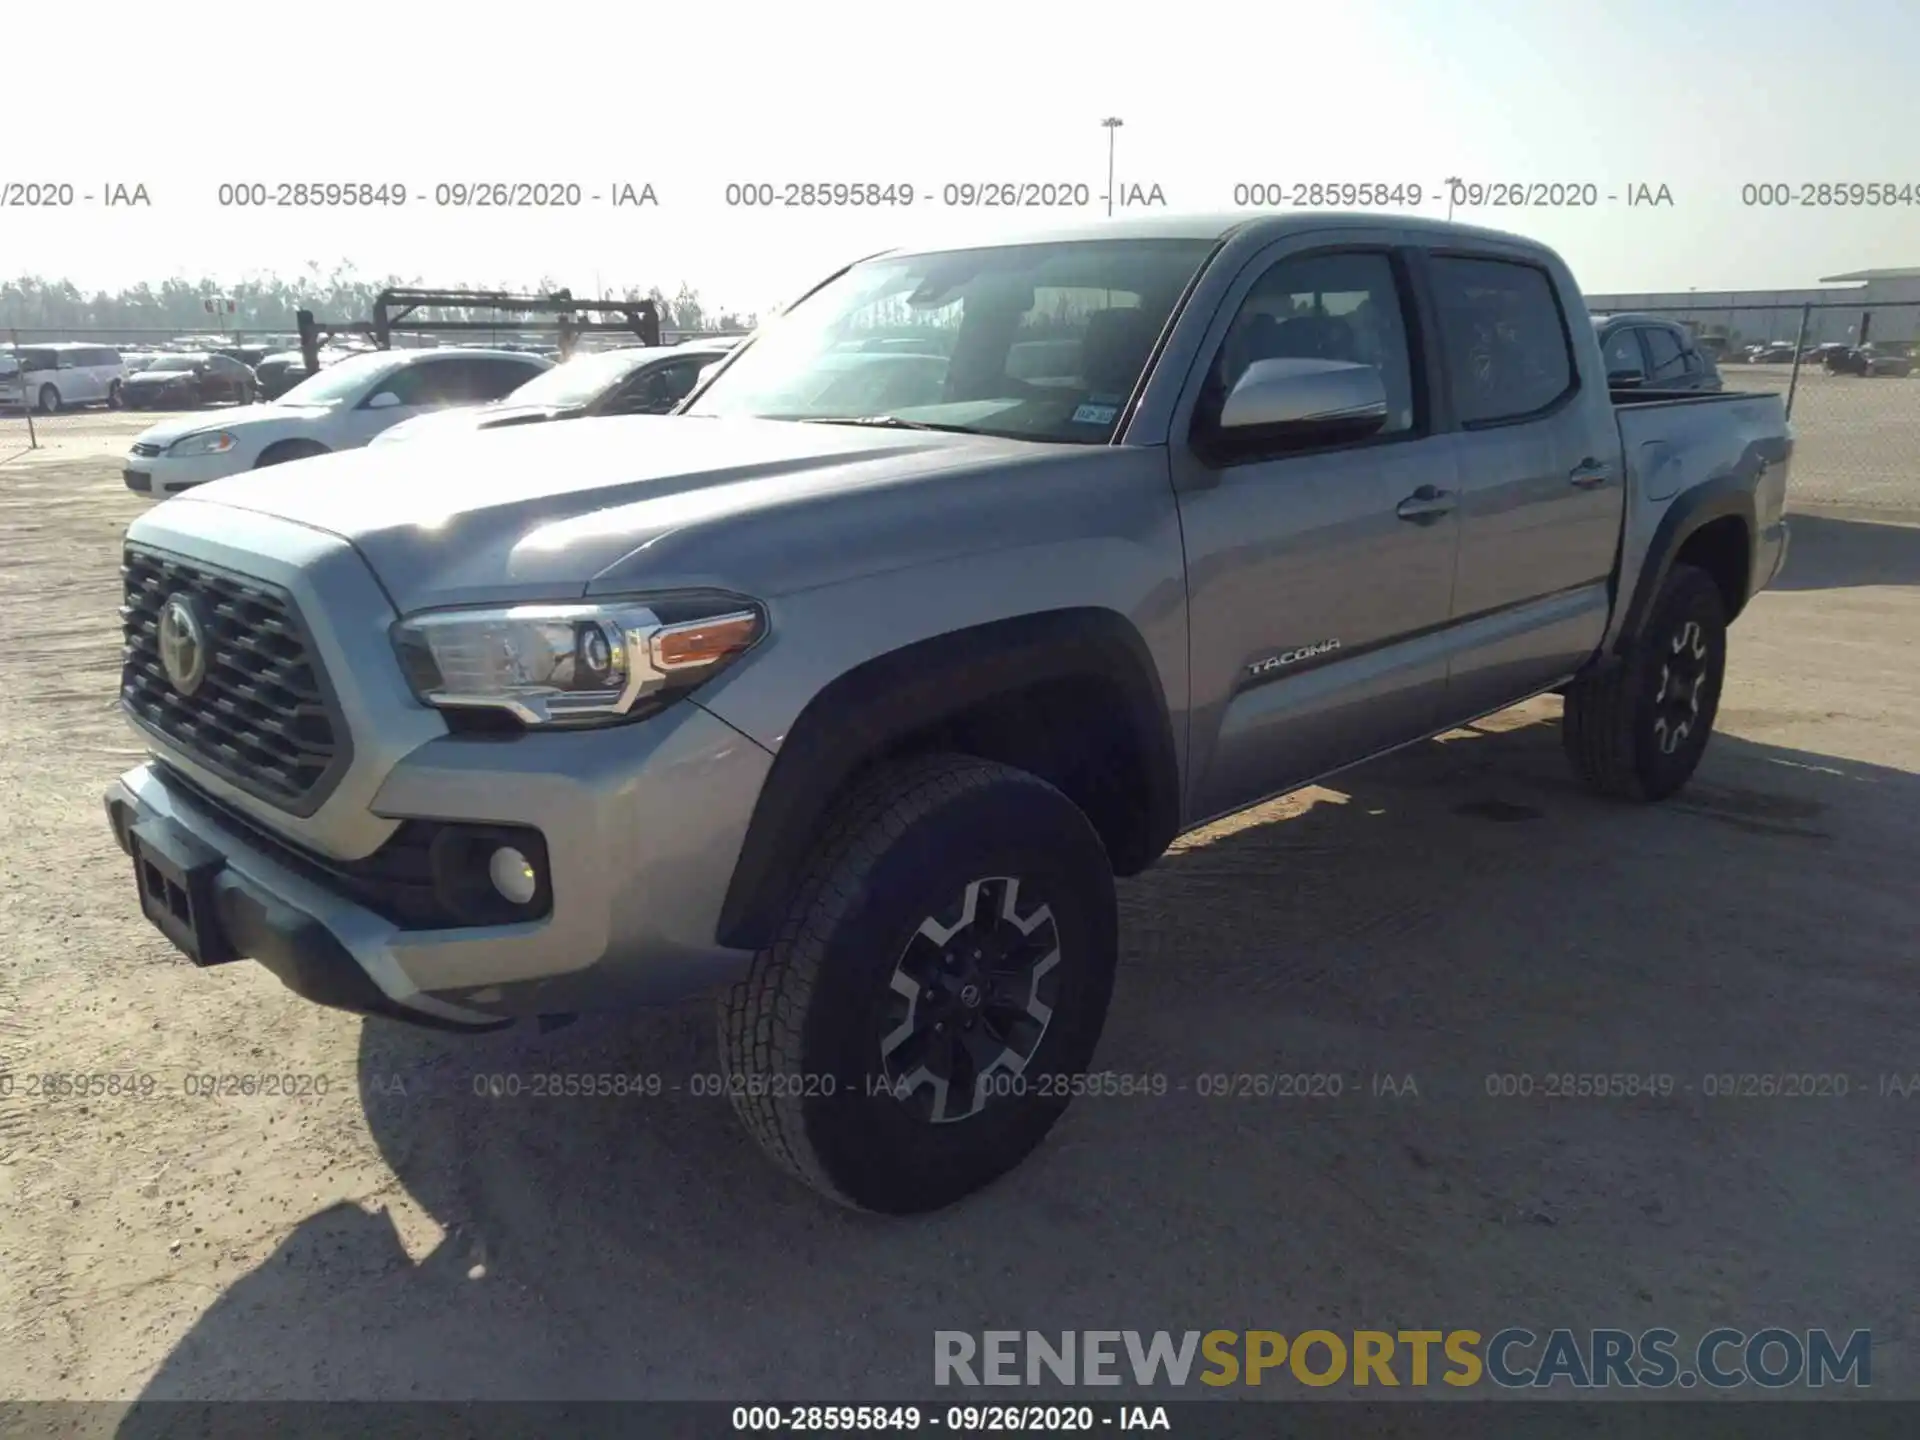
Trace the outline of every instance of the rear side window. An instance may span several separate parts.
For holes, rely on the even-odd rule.
[[[1565,323],[1550,277],[1538,267],[1514,261],[1435,256],[1431,268],[1451,388],[1461,424],[1471,427],[1521,421],[1548,409],[1574,389],[1576,373]]]

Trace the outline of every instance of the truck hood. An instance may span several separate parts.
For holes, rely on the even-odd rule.
[[[782,510],[939,474],[1000,467],[1057,448],[969,435],[728,418],[633,416],[437,436],[434,446],[375,445],[242,474],[196,487],[149,511],[158,524],[218,528],[218,517],[182,509],[224,507],[274,516],[344,538],[359,549],[403,614],[435,605],[570,597],[610,585],[750,588],[759,580],[758,549],[792,548],[793,531],[755,523],[753,537],[722,534],[728,523],[785,519]]]

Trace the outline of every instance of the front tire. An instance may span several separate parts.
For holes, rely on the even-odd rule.
[[[42,386],[38,396],[38,409],[40,413],[50,415],[60,412],[62,400],[57,389],[52,384]]]
[[[314,441],[306,440],[292,440],[279,442],[265,450],[256,462],[254,468],[262,468],[328,453],[327,447]]]
[[[1679,564],[1666,577],[1641,633],[1612,670],[1574,682],[1567,690],[1562,733],[1564,749],[1576,773],[1593,791],[1614,797],[1648,802],[1663,800],[1683,787],[1697,768],[1711,736],[1725,672],[1727,620],[1725,602],[1714,578],[1695,566]]]
[[[774,942],[721,1000],[720,1053],[736,1111],[753,1137],[780,1167],[843,1205],[892,1214],[921,1213],[959,1201],[1015,1167],[1044,1140],[1093,1055],[1109,1002],[1117,953],[1117,913],[1110,862],[1085,814],[1057,790],[1031,774],[972,757],[945,755],[884,767],[854,789],[829,820]]]

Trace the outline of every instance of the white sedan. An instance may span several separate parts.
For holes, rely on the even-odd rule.
[[[474,405],[499,399],[553,365],[541,356],[522,352],[451,348],[397,352],[379,351],[340,361],[315,374],[269,404],[177,417],[146,430],[134,441],[122,475],[129,490],[164,496],[249,469],[361,446],[401,421],[444,407]]]

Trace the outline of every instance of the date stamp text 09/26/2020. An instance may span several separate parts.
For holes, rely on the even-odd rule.
[[[1163,181],[1116,182],[1112,188],[1075,179],[980,178],[926,183],[888,179],[741,179],[678,190],[647,178],[443,179],[421,184],[399,178],[226,181],[211,187],[156,185],[148,179],[0,178],[0,211],[149,210],[175,203],[210,203],[224,212],[304,210],[660,210],[681,199],[738,212],[769,211],[938,209],[1076,211],[1098,208],[1167,210],[1175,208],[1404,210],[1495,211],[1622,208],[1670,209],[1684,199],[1669,182],[1497,179],[1450,176],[1434,183],[1399,178],[1235,180],[1224,194],[1183,195]],[[1752,210],[1920,209],[1920,179],[1905,180],[1751,181],[1721,187],[1710,198]]]

